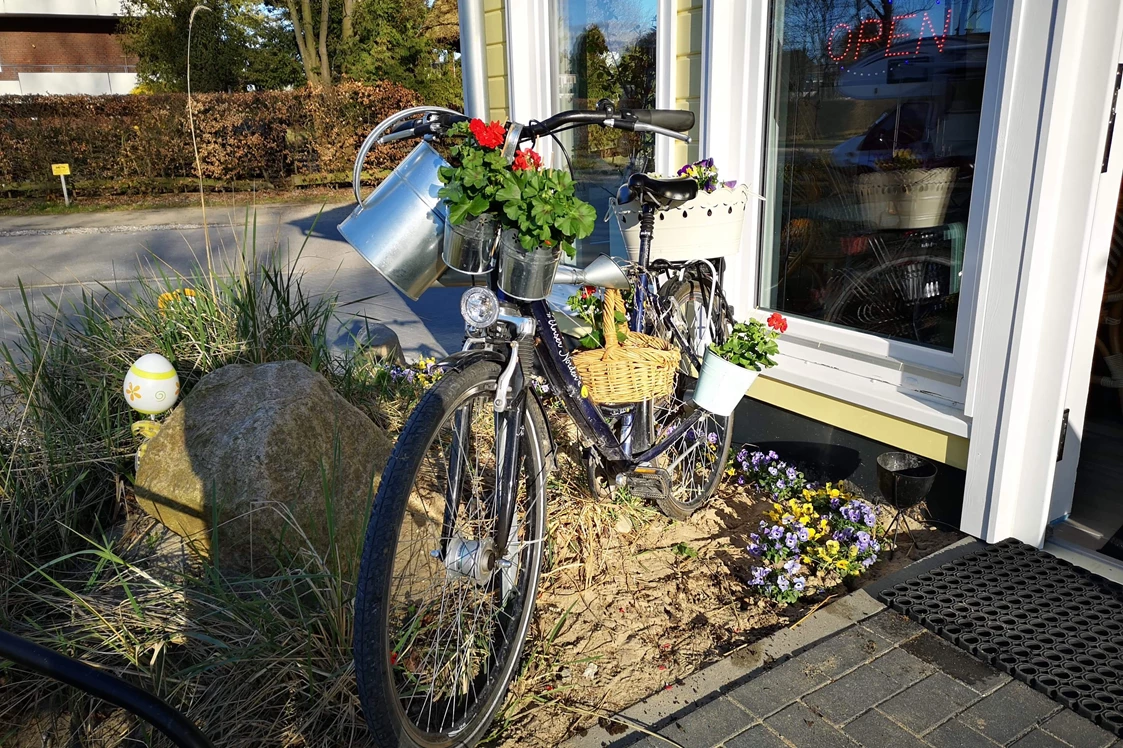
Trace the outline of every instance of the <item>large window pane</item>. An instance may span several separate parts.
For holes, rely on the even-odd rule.
[[[556,0],[558,67],[558,110],[593,109],[600,99],[608,99],[625,108],[652,108],[655,104],[657,0]],[[653,167],[653,136],[595,127],[575,129],[558,135],[570,155],[579,187],[579,196],[593,205],[602,218],[607,211],[609,199],[630,173]],[[619,235],[615,222],[598,222],[594,234],[579,244],[578,264],[585,264],[599,254],[609,254],[614,235]]]
[[[773,129],[769,144],[769,189],[761,263],[761,305],[792,314],[945,349],[952,347],[976,154],[993,0],[774,0],[772,97]]]

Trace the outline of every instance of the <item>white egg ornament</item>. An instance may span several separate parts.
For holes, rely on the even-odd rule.
[[[139,358],[130,368],[124,379],[123,393],[127,402],[134,410],[146,415],[154,415],[165,412],[173,406],[178,398],[180,385],[178,376],[171,362],[160,354],[150,353]]]

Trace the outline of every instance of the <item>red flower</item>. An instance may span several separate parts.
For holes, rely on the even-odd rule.
[[[594,286],[586,286],[582,288],[581,297],[584,299],[588,299],[594,294],[596,290]]]
[[[781,333],[787,332],[788,324],[785,318],[778,312],[773,312],[767,320],[767,325],[771,328],[776,330]]]
[[[524,149],[517,152],[512,168],[515,170],[528,170],[537,169],[542,166],[542,161],[541,156],[531,149]]]
[[[494,121],[489,125],[485,124],[481,119],[472,119],[469,125],[469,129],[481,146],[488,148],[495,148],[503,144],[506,136],[505,129],[502,123],[498,121]]]

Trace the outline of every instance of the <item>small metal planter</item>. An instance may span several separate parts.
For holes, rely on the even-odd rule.
[[[499,272],[498,285],[508,296],[525,301],[534,301],[544,299],[549,296],[555,275],[561,256],[560,248],[539,247],[529,252],[520,245],[518,232],[512,228],[502,231],[499,246]]]
[[[494,215],[486,213],[455,226],[449,221],[445,221],[442,254],[443,261],[451,268],[470,275],[489,273],[495,265],[495,250],[500,238],[499,223]]]

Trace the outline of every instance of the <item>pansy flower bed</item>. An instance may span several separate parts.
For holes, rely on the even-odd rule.
[[[749,451],[748,447],[740,449],[731,459],[726,469],[726,476],[740,485],[753,485],[762,493],[777,501],[782,501],[794,496],[799,496],[806,486],[805,475],[793,466],[780,459],[775,451]]]
[[[883,547],[883,530],[879,527],[875,508],[868,502],[828,484],[820,488],[804,488],[798,497],[776,502],[755,533],[751,534],[747,551],[760,562],[752,568],[749,584],[763,595],[780,602],[793,602],[808,591],[833,586],[848,577],[859,576],[877,561]]]

